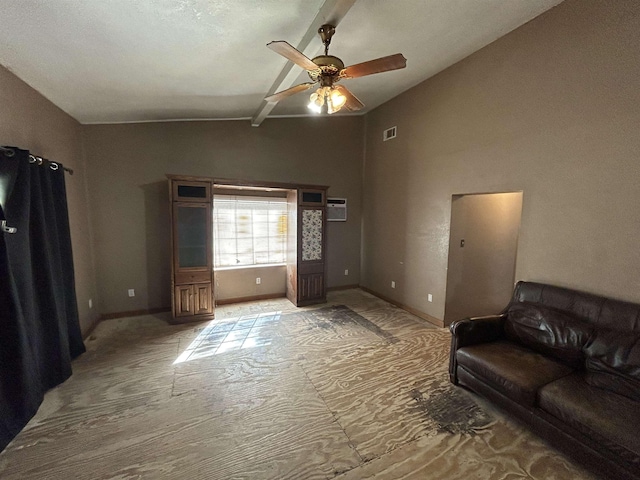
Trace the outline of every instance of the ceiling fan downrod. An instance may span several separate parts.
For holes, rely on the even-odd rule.
[[[325,47],[325,55],[328,55],[329,46],[332,38],[335,32],[335,26],[328,24],[324,24],[317,30]]]

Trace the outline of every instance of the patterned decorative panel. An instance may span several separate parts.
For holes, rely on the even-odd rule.
[[[322,260],[322,214],[323,214],[322,210],[307,209],[302,211],[302,261],[309,261]]]

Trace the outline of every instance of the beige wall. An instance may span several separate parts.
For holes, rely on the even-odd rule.
[[[329,185],[329,195],[349,198],[350,221],[339,224],[333,222],[328,224],[328,283],[329,287],[359,283],[361,194],[364,121],[362,117],[269,119],[258,128],[251,127],[249,121],[174,122],[112,125],[88,125],[83,127],[94,229],[98,285],[101,295],[100,313],[110,313],[170,306],[170,268],[167,173],[269,181]],[[136,289],[136,297],[128,298],[128,288]],[[349,269],[349,277],[344,276],[344,269]]]
[[[640,302],[640,250],[636,242],[640,234],[640,219],[636,213],[640,198],[640,136],[637,129],[640,124],[640,3],[634,0],[568,0],[450,68],[368,114],[365,169],[362,285],[442,320],[444,310],[451,195],[470,192],[524,191],[522,224],[517,261],[516,279],[548,282]],[[381,130],[397,124],[398,138],[383,143]],[[389,288],[390,280],[398,282],[395,291]],[[433,303],[426,302],[429,291],[434,295]]]
[[[523,190],[525,199],[515,278],[550,282],[640,302],[640,250],[634,245],[640,229],[635,206],[639,203],[640,95],[636,80],[640,77],[640,4],[633,0],[566,0],[562,4],[363,117],[288,119],[270,119],[257,129],[246,122],[191,122],[82,126],[8,71],[0,67],[0,143],[21,146],[73,168],[77,173],[67,181],[79,309],[85,331],[98,314],[169,306],[168,218],[166,173],[331,185],[329,196],[348,197],[349,221],[328,223],[328,286],[360,284],[435,317],[444,318],[451,194]],[[382,143],[381,131],[397,124],[398,138]],[[88,298],[100,301],[92,313],[88,308]],[[136,298],[126,297],[127,288],[136,288]],[[362,272],[359,263],[362,220]],[[434,303],[427,302],[427,293],[434,294]],[[92,248],[95,256],[95,283]]]
[[[516,261],[518,237],[521,220],[522,192],[457,195],[452,198],[446,290],[445,324],[470,316],[477,316],[493,314],[501,311],[507,304],[512,295]]]
[[[92,326],[97,319],[98,314],[94,304],[93,310],[89,309],[88,302],[90,298],[97,300],[91,245],[86,185],[86,171],[83,157],[80,124],[41,95],[3,67],[0,68],[0,144],[16,146],[48,159],[57,161],[74,170],[74,176],[66,175],[66,183],[75,271],[76,290],[81,327],[84,333]]]
[[[279,266],[267,266],[251,268],[229,269],[216,270],[214,273],[215,277],[215,296],[216,300],[225,300],[259,296],[285,296],[286,288],[286,265]],[[256,284],[256,278],[260,278],[261,284]]]

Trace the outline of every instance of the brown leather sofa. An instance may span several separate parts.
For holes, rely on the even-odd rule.
[[[452,340],[449,371],[451,381],[480,394],[528,425],[532,430],[585,467],[598,473],[598,478],[625,479],[640,479],[640,305],[539,283],[519,282],[508,306],[498,315],[464,319],[451,324]]]

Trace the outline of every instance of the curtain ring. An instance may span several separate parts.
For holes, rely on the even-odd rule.
[[[9,227],[6,223],[6,220],[2,220],[0,223],[0,231],[1,231],[5,233],[14,234],[17,232],[17,228],[13,227]]]
[[[43,159],[42,157],[36,157],[38,165],[42,165],[44,160]]]
[[[15,154],[15,150],[5,147],[0,147],[0,149],[5,156],[11,158],[9,157],[13,157]]]
[[[32,164],[37,162],[37,161],[36,157],[30,154],[29,157],[29,163],[33,163]]]
[[[55,171],[56,170],[58,170],[59,166],[57,163],[53,162],[51,162],[49,166],[50,166],[51,169]]]

